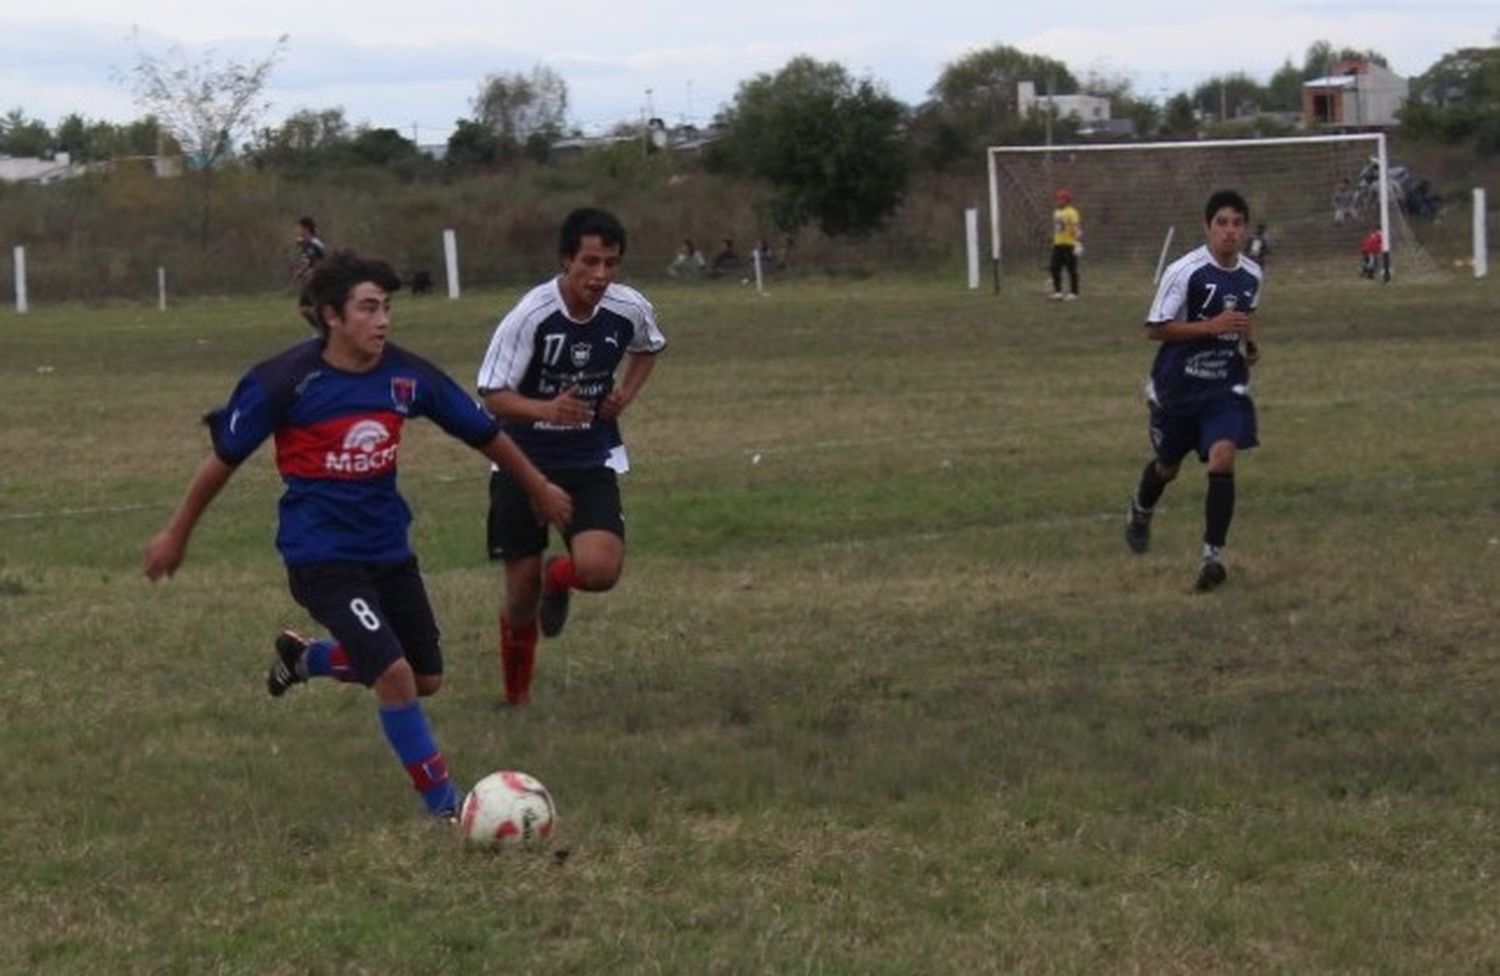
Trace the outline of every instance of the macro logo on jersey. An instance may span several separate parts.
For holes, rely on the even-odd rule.
[[[571,360],[574,367],[580,369],[589,363],[592,352],[592,345],[588,343],[576,343],[571,346],[570,351]]]
[[[279,429],[276,435],[278,469],[285,476],[319,479],[342,479],[353,480],[381,476],[393,471],[398,458],[402,415],[390,412],[336,418],[305,427],[287,427]]]
[[[399,376],[391,378],[391,397],[397,411],[404,415],[409,414],[416,398],[417,380],[412,377]]]

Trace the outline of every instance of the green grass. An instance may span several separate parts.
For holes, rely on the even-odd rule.
[[[1242,456],[1228,585],[1210,597],[1192,595],[1204,481],[1194,464],[1166,494],[1150,556],[1129,557],[1120,538],[1123,503],[1148,452],[1138,389],[1152,350],[1139,336],[1149,285],[1094,273],[1084,302],[1056,306],[1017,281],[999,298],[924,279],[775,283],[768,298],[732,285],[653,289],[671,347],[626,422],[636,468],[626,481],[630,566],[615,593],[577,598],[567,634],[543,646],[533,709],[500,712],[494,645],[500,574],[483,559],[484,462],[425,424],[408,429],[401,483],[418,516],[412,532],[445,633],[449,683],[427,710],[461,781],[507,766],[535,773],[555,791],[563,821],[554,851],[492,856],[464,850],[426,821],[380,737],[368,693],[321,683],[271,701],[261,681],[276,627],[304,625],[271,544],[277,481],[266,452],[249,462],[206,517],[179,576],[154,588],[139,575],[140,545],[166,519],[208,443],[196,418],[225,397],[242,368],[302,335],[288,299],[202,301],[168,311],[107,305],[0,314],[0,657],[6,664],[0,824],[0,972],[79,973],[1500,973],[1500,625],[1500,470],[1494,445],[1500,410],[1500,282],[1314,280],[1278,270],[1266,294],[1258,391],[1264,448]],[[398,302],[398,339],[469,380],[508,293]]]

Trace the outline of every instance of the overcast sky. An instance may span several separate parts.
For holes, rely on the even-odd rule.
[[[425,143],[444,141],[486,74],[548,65],[569,84],[571,122],[598,132],[649,107],[670,123],[707,120],[732,98],[740,82],[805,53],[881,80],[897,99],[919,104],[946,64],[976,49],[1002,43],[1060,59],[1079,77],[1092,72],[1130,79],[1136,93],[1160,99],[1217,74],[1243,71],[1263,82],[1287,58],[1300,65],[1308,45],[1317,40],[1382,51],[1401,75],[1418,75],[1449,50],[1495,43],[1500,7],[1494,0],[1264,0],[1227,4],[1116,0],[1009,3],[975,0],[734,0],[644,0],[590,4],[528,0],[414,0],[402,4],[344,0],[265,0],[231,6],[208,0],[5,0],[0,13],[0,113],[18,107],[53,126],[67,113],[124,122],[142,114],[116,75],[135,61],[137,46],[160,56],[173,44],[197,54],[210,49],[223,59],[264,56],[281,33],[290,35],[290,51],[272,75],[270,123],[302,108],[344,107],[351,122],[395,127]]]

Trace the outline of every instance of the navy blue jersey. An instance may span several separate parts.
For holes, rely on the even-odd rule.
[[[508,390],[533,399],[551,400],[568,386],[576,386],[576,395],[597,409],[614,387],[615,373],[626,352],[652,355],[667,344],[657,325],[654,308],[637,290],[611,283],[589,320],[580,322],[569,317],[556,278],[532,289],[498,324],[478,372],[477,385],[481,394]],[[504,422],[504,428],[537,467],[544,471],[581,469],[607,466],[623,471],[628,465],[617,421],[596,420],[579,426],[562,426],[545,422]]]
[[[406,418],[428,416],[450,435],[479,448],[495,438],[500,425],[472,397],[436,366],[390,343],[376,368],[362,373],[345,372],[323,361],[319,339],[309,339],[251,368],[241,379],[226,406],[205,415],[217,456],[227,464],[238,465],[274,434],[277,466],[286,488],[280,500],[277,546],[288,566],[320,562],[385,562],[410,557],[407,535],[411,514],[395,485],[402,428]]]
[[[1166,411],[1176,413],[1195,411],[1205,400],[1222,395],[1249,396],[1249,368],[1239,348],[1241,333],[1227,332],[1220,335],[1160,343],[1147,386],[1148,399]],[[1225,310],[1255,311],[1258,306],[1262,277],[1261,267],[1246,257],[1238,257],[1234,267],[1227,269],[1216,264],[1206,245],[1179,258],[1166,270],[1147,318],[1147,327],[1179,321],[1196,322],[1213,318]]]

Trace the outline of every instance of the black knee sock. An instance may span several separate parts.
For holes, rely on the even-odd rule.
[[[1155,460],[1147,463],[1142,473],[1134,501],[1137,509],[1143,512],[1150,512],[1161,496],[1166,486],[1167,482],[1160,478]]]
[[[1204,543],[1219,549],[1225,545],[1230,524],[1232,520],[1235,500],[1235,486],[1233,473],[1209,473],[1208,478],[1208,487],[1205,503],[1205,526]]]

